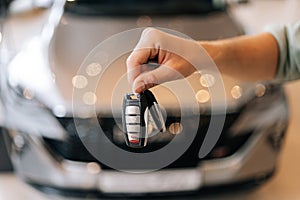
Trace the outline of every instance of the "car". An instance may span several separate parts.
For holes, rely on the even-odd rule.
[[[11,4],[10,13],[6,20],[3,40],[6,50],[2,52],[5,62],[5,75],[2,80],[1,101],[4,119],[2,125],[6,138],[9,152],[16,174],[29,184],[43,191],[75,196],[142,196],[173,195],[204,192],[219,189],[233,190],[237,187],[260,185],[274,175],[276,169],[288,122],[288,105],[282,86],[274,82],[242,83],[228,76],[222,75],[213,69],[214,64],[207,56],[207,64],[212,66],[210,70],[199,70],[185,80],[180,80],[151,88],[162,109],[167,130],[162,133],[155,132],[155,127],[151,127],[151,136],[146,147],[138,149],[129,148],[125,143],[121,117],[123,95],[130,90],[126,77],[126,68],[125,61],[145,27],[153,26],[179,36],[197,40],[205,40],[225,38],[244,34],[223,1],[197,0],[181,1],[127,1],[123,0],[111,1],[84,0],[66,1],[48,1],[45,7],[37,9],[30,7],[27,11],[15,9],[20,4]]]

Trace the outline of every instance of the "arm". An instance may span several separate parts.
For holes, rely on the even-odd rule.
[[[128,79],[132,86],[134,92],[139,92],[164,82],[169,81],[188,76],[196,70],[188,61],[182,58],[190,57],[200,63],[203,61],[203,56],[199,55],[193,56],[201,46],[206,51],[216,64],[221,73],[228,74],[238,79],[249,81],[267,80],[274,78],[276,72],[278,56],[278,46],[274,37],[268,33],[264,33],[253,36],[245,36],[222,40],[210,41],[203,41],[197,42],[190,40],[180,38],[160,31],[152,28],[147,28],[142,34],[141,38],[132,54],[128,57],[127,62]],[[159,64],[166,67],[159,67],[153,70],[149,70],[144,64],[155,57]],[[183,52],[177,55],[171,52]],[[177,74],[183,75],[181,77]]]
[[[208,42],[204,41],[199,43],[209,54],[216,64],[221,73],[229,75],[241,80],[250,81],[269,80],[274,78],[276,73],[277,64],[278,56],[278,47],[277,43],[275,39],[271,34],[267,33],[262,33],[262,34],[251,36],[244,36],[228,39]]]

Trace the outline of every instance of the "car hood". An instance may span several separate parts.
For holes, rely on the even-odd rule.
[[[43,17],[39,21],[44,21],[30,31],[35,34],[29,34],[25,44],[19,49],[9,64],[8,71],[10,84],[15,87],[22,88],[21,94],[28,98],[36,98],[51,109],[57,115],[72,115],[81,109],[85,109],[83,97],[74,93],[74,82],[80,71],[80,67],[86,62],[87,58],[99,45],[108,41],[111,37],[124,31],[138,28],[139,34],[145,26],[163,27],[181,32],[196,40],[203,40],[219,38],[224,38],[241,34],[240,29],[226,12],[219,12],[208,15],[181,15],[151,16],[92,16],[78,15],[65,12],[62,4],[54,4],[52,9],[44,11]],[[101,79],[99,79],[90,96],[91,101],[95,101],[95,109],[105,115],[110,114],[112,109],[117,113],[121,113],[122,100],[125,93],[132,91],[126,80],[126,68],[125,61],[130,52],[126,52],[113,60],[109,60],[109,64],[101,74]],[[210,88],[203,84],[202,73],[195,73],[186,80],[195,94],[191,99],[187,92],[185,80],[179,80],[168,83],[180,93],[181,99],[176,96],[176,92],[170,90],[165,86],[158,86],[152,89],[160,104],[167,110],[175,111],[182,107],[188,109],[195,100],[204,108],[211,107],[210,95],[206,99],[197,99],[198,92],[204,91],[204,98]],[[249,96],[247,91],[253,89],[254,85],[250,84],[242,84],[230,77],[223,77],[226,98],[222,95],[214,97],[215,106],[228,106],[228,110],[234,109]],[[101,51],[98,56],[99,62],[106,59],[111,52]],[[139,39],[139,35],[132,39],[132,49]],[[16,23],[22,19],[17,17],[11,19],[10,24]],[[213,72],[207,79],[211,80],[215,78]],[[214,93],[222,93],[223,87]],[[16,27],[13,34],[19,34]]]

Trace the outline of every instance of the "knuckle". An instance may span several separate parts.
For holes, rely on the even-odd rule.
[[[151,27],[148,27],[144,29],[142,33],[142,38],[147,37],[151,37],[149,38],[153,37],[158,36],[159,32],[159,30],[155,28]]]

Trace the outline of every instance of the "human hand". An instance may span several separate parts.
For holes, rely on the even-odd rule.
[[[196,42],[190,39],[185,39],[169,34],[153,28],[146,28],[142,33],[139,41],[132,53],[128,58],[126,63],[127,65],[128,80],[131,85],[134,92],[139,93],[158,84],[186,77],[192,74],[196,70],[192,63],[196,60],[199,60],[199,55],[197,55],[200,49],[200,45]],[[152,60],[155,60],[159,66],[153,69],[153,64],[147,64]]]

